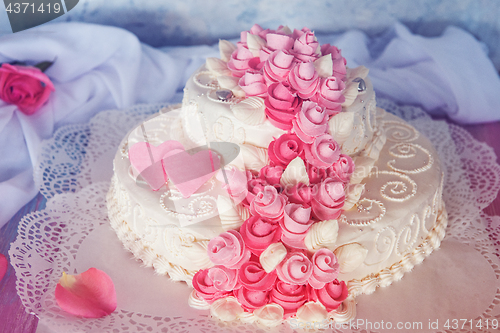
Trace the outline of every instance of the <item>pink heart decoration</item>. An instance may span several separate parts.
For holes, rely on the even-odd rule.
[[[163,165],[168,176],[175,185],[184,198],[188,198],[194,193],[214,175],[220,169],[220,161],[218,155],[209,150],[203,150],[191,155],[187,151],[177,152],[171,152],[163,160]]]
[[[157,191],[168,181],[168,177],[164,170],[163,163],[163,158],[170,153],[184,151],[182,144],[177,141],[169,140],[156,147],[147,142],[140,142],[135,144],[129,148],[129,159],[136,172],[135,176],[141,175],[141,176],[148,184],[152,190]]]

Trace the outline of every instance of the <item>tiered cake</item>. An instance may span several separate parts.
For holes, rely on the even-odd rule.
[[[376,107],[375,95],[365,67],[348,69],[338,49],[327,44],[320,46],[313,33],[306,28],[292,31],[285,27],[274,30],[265,30],[256,25],[243,33],[239,44],[220,41],[221,59],[210,58],[187,82],[182,105],[176,111],[162,112],[133,129],[124,140],[115,158],[112,184],[107,198],[111,223],[126,248],[147,265],[177,281],[185,281],[194,288],[189,301],[193,307],[210,309],[213,315],[223,320],[237,319],[272,326],[290,318],[306,321],[331,318],[337,321],[351,320],[354,315],[354,295],[371,293],[379,286],[386,286],[399,279],[440,245],[447,222],[446,213],[441,198],[443,175],[436,152],[429,141],[410,125]]]

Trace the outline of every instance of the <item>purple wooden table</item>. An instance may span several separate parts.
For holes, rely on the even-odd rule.
[[[16,280],[14,269],[9,267],[5,276],[0,283],[0,333],[32,333],[36,331],[38,320],[35,316],[26,313],[20,299],[17,294],[15,286]],[[39,195],[24,207],[4,226],[0,230],[0,252],[8,258],[8,250],[12,241],[14,241],[17,235],[17,228],[20,220],[24,215],[34,211],[44,209],[46,201],[41,195]],[[496,155],[500,157],[500,122],[486,124],[462,126],[478,140],[485,143],[494,148]],[[491,205],[485,208],[485,212],[490,215],[500,215],[500,197],[497,197]]]

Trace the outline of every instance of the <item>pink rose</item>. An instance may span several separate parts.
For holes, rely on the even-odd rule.
[[[337,309],[340,305],[348,296],[348,290],[346,285],[344,281],[339,282],[336,278],[335,280],[326,284],[323,288],[319,289],[309,288],[309,297],[311,301],[318,301],[324,305],[328,312]]]
[[[291,70],[288,75],[288,81],[293,89],[297,90],[297,95],[303,99],[307,99],[315,95],[320,83],[319,76],[315,69],[313,62],[302,62],[295,65]]]
[[[317,91],[316,95],[312,96],[310,99],[326,109],[326,110],[329,115],[333,115],[341,111],[342,107],[341,104],[345,101],[345,97],[342,93],[345,88],[344,82],[337,78],[333,76],[321,79],[320,85]]]
[[[292,121],[300,108],[300,100],[295,93],[292,92],[289,83],[286,82],[272,83],[268,88],[268,95],[264,102],[266,107],[265,112],[270,122],[276,127],[285,130],[290,130],[292,127]]]
[[[311,203],[313,216],[319,220],[324,220],[335,219],[339,217],[345,200],[345,194],[344,183],[335,181],[331,178],[326,178],[323,182],[314,186],[313,190],[314,194]]]
[[[270,290],[272,289],[277,278],[276,270],[269,273],[266,273],[259,262],[250,261],[244,264],[240,269],[238,273],[238,279],[242,286],[249,290]]]
[[[250,290],[244,287],[243,287],[234,292],[238,301],[242,306],[246,310],[252,311],[261,307],[265,305],[269,302],[269,290]]]
[[[313,61],[320,57],[319,56],[320,50],[319,43],[314,35],[311,31],[300,31],[300,32],[296,30],[296,32],[301,35],[294,41],[292,52],[295,56],[297,58],[304,62]]]
[[[283,281],[278,280],[270,294],[270,300],[273,302],[278,304],[283,307],[285,313],[285,317],[289,317],[295,313],[297,309],[301,307],[308,299],[308,292],[306,286],[302,285],[290,284]]]
[[[326,168],[331,167],[333,163],[337,161],[340,155],[340,147],[330,134],[323,134],[315,138],[314,142],[310,145],[306,145],[304,150],[306,159],[308,163],[319,168]]]
[[[305,248],[303,241],[307,231],[314,221],[310,219],[311,213],[311,207],[306,208],[299,204],[292,203],[285,206],[285,210],[284,219],[279,222],[282,230],[282,234],[281,238],[282,242],[289,246],[296,248]]]
[[[257,69],[260,63],[260,59],[258,57],[254,57],[251,51],[245,46],[241,44],[238,44],[237,49],[232,53],[231,58],[227,64],[228,68],[232,71],[233,76],[240,77],[244,75],[247,70],[253,69]]]
[[[207,250],[209,258],[215,265],[221,265],[231,269],[237,269],[239,268],[250,259],[251,253],[245,246],[242,236],[236,230],[229,230],[210,240],[207,247]]]
[[[334,164],[326,170],[329,177],[342,182],[346,184],[349,182],[351,176],[354,171],[355,167],[354,163],[350,156],[343,154],[341,154],[336,162],[332,163]]]
[[[251,203],[257,194],[263,191],[265,187],[269,185],[265,179],[258,178],[254,178],[253,175],[248,181],[247,185],[248,189],[248,194],[247,192],[246,201],[248,202],[248,206]]]
[[[279,185],[281,177],[284,171],[283,167],[278,165],[279,166],[274,166],[266,165],[266,166],[262,168],[259,172],[259,178],[264,179],[271,185]]]
[[[316,184],[321,182],[327,176],[326,169],[319,168],[315,166],[308,164],[307,167],[307,171],[310,183],[311,184]]]
[[[223,266],[215,266],[208,269],[199,270],[194,276],[192,281],[193,287],[198,295],[210,304],[216,300],[223,297],[229,296],[233,290],[242,287],[237,284],[237,270],[229,269]]]
[[[265,39],[265,36],[272,30],[268,29],[263,29],[260,25],[256,24],[254,24],[249,31],[242,31],[240,34],[241,42],[246,44],[247,42],[247,34],[250,33],[250,34],[258,36],[264,39]]]
[[[292,120],[293,128],[294,133],[305,143],[310,144],[314,142],[314,138],[323,134],[327,131],[329,118],[327,112],[316,103],[309,101],[304,101],[301,110],[296,114],[296,118]]]
[[[285,258],[276,268],[277,273],[280,280],[291,284],[301,285],[306,283],[309,279],[312,273],[312,269],[313,267],[311,262],[306,255],[301,252],[293,252],[288,254]]]
[[[287,54],[293,46],[294,41],[291,37],[286,35],[281,32],[270,32],[265,37],[266,41],[266,45],[259,51],[260,60],[265,61],[269,60],[270,55],[276,51],[286,51]]]
[[[268,88],[263,75],[260,71],[251,70],[247,70],[243,76],[239,79],[239,85],[245,93],[246,97],[255,96],[265,98],[267,95],[267,90]]]
[[[346,75],[346,59],[342,57],[341,52],[338,48],[329,44],[325,44],[321,46],[321,52],[323,56],[329,54],[331,55],[333,62],[333,73],[332,75],[337,77],[343,81]]]
[[[339,264],[336,257],[332,251],[326,248],[322,248],[315,253],[312,258],[313,268],[313,272],[311,276],[308,281],[310,286],[315,289],[319,289],[324,288],[325,284],[329,283],[333,281],[337,278],[339,271]]]
[[[266,37],[267,47],[272,50],[289,50],[293,47],[294,43],[294,42],[293,38],[282,33],[270,33],[266,35]]]
[[[302,142],[296,135],[292,134],[282,134],[280,137],[272,141],[269,145],[268,150],[269,158],[276,166],[280,166],[284,168],[294,159],[303,155],[304,146]]]
[[[0,98],[6,102],[17,106],[21,112],[30,115],[36,112],[48,99],[51,92],[55,90],[54,86],[48,77],[39,69],[35,67],[30,67],[15,65],[5,63],[0,66]]]
[[[305,184],[300,183],[289,189],[290,188],[285,188],[284,194],[288,197],[289,201],[289,202],[299,204],[306,206],[310,206],[310,203],[312,199],[312,188],[304,185]]]
[[[284,210],[287,201],[286,197],[278,193],[275,187],[271,186],[266,186],[263,191],[258,193],[250,204],[250,211],[254,216],[257,215],[263,218],[271,220],[276,221],[283,218]]]
[[[265,62],[263,67],[263,71],[264,77],[268,85],[277,82],[285,81],[287,79],[288,75],[294,64],[294,56],[290,54],[287,51],[280,50],[272,52]]]
[[[246,245],[251,251],[254,254],[258,256],[272,243],[279,241],[281,237],[281,230],[278,223],[261,219],[257,216],[252,216],[244,222],[240,228],[240,232]]]
[[[237,203],[239,203],[245,199],[248,193],[247,182],[247,178],[246,174],[241,171],[236,167],[230,166],[219,172],[216,177],[223,185],[222,186],[227,192],[232,199]]]

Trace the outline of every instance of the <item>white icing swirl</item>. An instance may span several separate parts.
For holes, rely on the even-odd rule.
[[[283,322],[284,310],[279,304],[274,303],[270,303],[260,308],[256,309],[253,313],[257,322],[267,327],[275,327]]]
[[[291,161],[286,168],[282,175],[280,179],[280,184],[286,189],[291,188],[299,183],[309,186],[309,179],[304,161],[301,157],[297,157]]]
[[[339,263],[339,267],[340,273],[349,273],[353,271],[361,265],[364,261],[369,251],[358,243],[350,243],[341,246],[335,249],[334,253],[336,256]]]
[[[210,304],[205,301],[204,299],[199,297],[195,289],[194,291],[194,288],[190,294],[188,301],[188,305],[192,307],[193,308],[201,310],[206,310],[210,309]]]
[[[359,200],[364,191],[365,188],[365,184],[349,184],[347,188],[345,201],[344,202],[343,210],[348,210],[354,207],[354,206]]]
[[[226,76],[230,76],[231,72],[228,68],[226,62],[225,62],[218,58],[217,58],[210,57],[206,59],[206,66],[209,71],[216,76],[222,75]]]
[[[338,308],[329,312],[329,315],[335,322],[340,323],[348,322],[352,320],[356,317],[356,302],[354,297],[352,296],[348,296],[342,303]]]
[[[281,242],[276,242],[278,243],[273,243],[268,246],[261,254],[259,258],[259,262],[267,273],[269,273],[275,269],[278,264],[282,262],[282,260],[286,257],[287,251],[285,247]]]
[[[222,227],[225,231],[229,230],[233,230],[238,228],[242,225],[244,221],[250,217],[250,213],[248,209],[240,204],[235,207],[229,197],[219,195],[217,199],[217,207]]]
[[[321,303],[310,301],[301,306],[297,311],[296,315],[297,319],[301,322],[312,323],[320,323],[325,321],[328,317],[328,312],[324,306]]]
[[[232,53],[237,49],[236,45],[229,41],[221,39],[219,42],[218,46],[219,46],[220,57],[224,62],[228,62],[231,58]]]
[[[315,252],[321,248],[327,248],[332,249],[336,242],[338,234],[339,229],[337,220],[325,220],[313,224],[310,228],[307,233],[304,241],[307,248],[310,252]]]
[[[210,312],[213,317],[217,318],[222,321],[229,322],[237,319],[245,312],[235,297],[230,296],[228,297],[219,299],[212,303],[210,307]]]
[[[329,125],[329,132],[338,144],[341,145],[350,137],[352,130],[354,126],[354,121],[355,113],[351,112],[341,112],[331,117],[328,123]]]
[[[266,119],[264,100],[259,97],[251,96],[236,104],[230,106],[231,109],[235,117],[244,123],[250,125],[258,125],[263,123]]]

